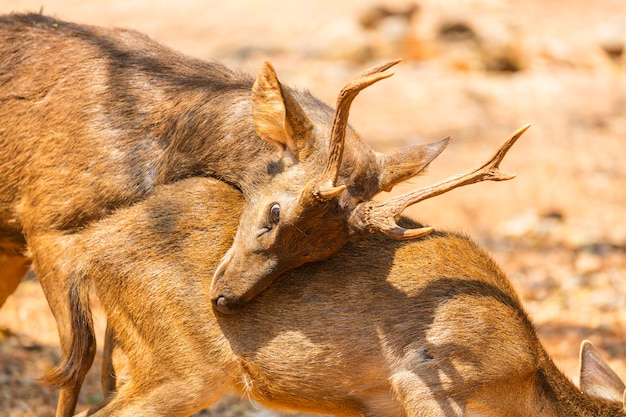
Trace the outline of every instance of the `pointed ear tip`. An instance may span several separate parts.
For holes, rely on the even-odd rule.
[[[595,346],[590,340],[586,339],[581,342],[579,355],[580,359],[580,364],[582,365],[584,361],[583,360],[586,356],[590,355],[595,356],[599,356],[600,354],[598,350]]]
[[[595,347],[591,341],[587,339],[586,339],[581,342],[581,351],[586,351],[586,350],[595,348]]]
[[[426,146],[435,151],[437,157],[442,151],[446,149],[452,139],[450,136],[436,142],[430,144]]]
[[[264,61],[261,65],[260,71],[259,75],[268,74],[272,74],[275,76],[276,73],[274,68],[270,61]]]
[[[443,139],[438,142],[439,143],[443,146],[445,147],[446,146],[453,140],[453,137],[451,136],[449,136]]]

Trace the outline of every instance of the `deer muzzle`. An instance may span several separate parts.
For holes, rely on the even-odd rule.
[[[223,314],[234,314],[242,309],[243,305],[239,300],[231,298],[227,298],[226,296],[221,295],[216,298],[211,300],[213,307],[219,312]]]
[[[276,262],[271,258],[265,258],[257,259],[253,256],[245,259],[238,257],[231,248],[226,254],[214,274],[209,294],[212,305],[219,312],[225,314],[234,314],[242,309],[271,283],[278,274],[275,270]]]

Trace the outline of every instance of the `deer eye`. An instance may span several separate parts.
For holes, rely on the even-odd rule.
[[[269,213],[269,217],[272,223],[274,224],[278,224],[280,219],[280,205],[277,203],[273,203],[270,207]]]

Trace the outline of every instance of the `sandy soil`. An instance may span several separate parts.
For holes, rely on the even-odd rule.
[[[503,163],[502,170],[519,174],[512,182],[474,185],[422,203],[408,211],[416,217],[433,225],[467,232],[488,249],[505,270],[522,296],[547,348],[562,369],[576,380],[578,347],[583,338],[593,340],[619,374],[626,378],[626,162],[626,61],[623,50],[626,39],[626,11],[621,0],[580,1],[532,0],[521,2],[499,0],[419,1],[419,10],[407,18],[397,14],[376,20],[373,9],[384,4],[393,11],[407,10],[412,3],[401,1],[334,1],[296,2],[283,0],[211,2],[180,0],[176,3],[135,0],[90,3],[76,0],[32,1],[0,0],[0,12],[43,10],[60,18],[91,24],[133,27],[183,52],[206,59],[217,59],[255,72],[263,60],[271,60],[284,83],[307,88],[330,104],[343,84],[362,69],[388,58],[403,57],[395,76],[363,92],[352,107],[351,123],[374,148],[383,152],[452,135],[455,139],[426,175],[396,189],[397,193],[469,169],[488,156],[509,133],[530,121],[532,127]],[[38,385],[34,380],[59,360],[55,325],[36,279],[26,279],[0,313],[0,414],[15,416],[52,416],[57,393]],[[265,410],[228,398],[201,415],[267,415]],[[100,399],[98,361],[83,388],[80,410]],[[99,333],[104,329],[104,317],[96,318]]]

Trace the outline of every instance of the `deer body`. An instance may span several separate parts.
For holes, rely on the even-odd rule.
[[[420,172],[448,143],[418,146],[389,155],[375,154],[346,124],[334,129],[334,110],[308,94],[280,85],[271,65],[265,64],[256,78],[224,67],[181,55],[134,31],[94,27],[70,23],[35,14],[0,16],[0,305],[12,293],[32,263],[58,324],[63,362],[46,380],[64,387],[57,416],[70,415],[84,374],[77,372],[91,362],[94,352],[93,335],[80,342],[73,336],[74,310],[70,303],[71,277],[66,265],[72,261],[73,248],[85,228],[104,219],[121,208],[140,203],[160,185],[173,183],[189,177],[216,177],[239,188],[247,201],[240,223],[245,226],[222,261],[217,287],[233,278],[242,282],[232,297],[235,306],[254,297],[279,273],[307,262],[325,258],[340,248],[347,240],[358,235],[346,225],[354,206]],[[384,78],[393,62],[373,69],[359,89]],[[217,289],[213,301],[231,294]],[[332,146],[341,150],[331,154]],[[331,137],[333,129],[341,131]]]
[[[418,240],[399,242],[378,234],[349,243],[327,261],[309,264],[281,276],[236,316],[217,313],[209,300],[205,276],[211,276],[234,236],[243,200],[238,192],[215,180],[194,178],[159,187],[150,197],[84,230],[75,246],[80,251],[67,266],[75,277],[88,276],[102,302],[119,346],[127,357],[127,370],[119,380],[119,391],[87,415],[102,416],[185,416],[211,404],[226,392],[235,392],[273,407],[346,416],[607,416],[625,415],[621,398],[625,386],[618,379],[609,390],[593,392],[618,392],[616,400],[601,399],[580,391],[556,367],[539,342],[535,330],[509,281],[489,256],[465,236],[438,231]],[[86,281],[77,278],[75,294],[86,294]],[[166,250],[153,242],[162,239],[177,251]],[[406,219],[404,225],[417,226]],[[593,391],[590,383],[583,388]]]

